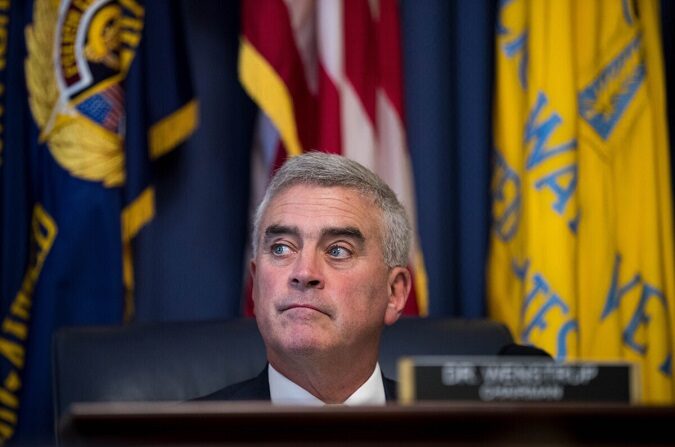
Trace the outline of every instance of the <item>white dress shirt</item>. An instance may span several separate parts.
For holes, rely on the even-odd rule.
[[[276,405],[296,405],[319,406],[325,405],[325,403],[275,370],[271,364],[268,368],[268,377],[270,390],[271,402]],[[359,405],[385,405],[386,401],[382,376],[378,363],[375,368],[369,379],[350,396],[345,401],[343,404],[352,406]]]

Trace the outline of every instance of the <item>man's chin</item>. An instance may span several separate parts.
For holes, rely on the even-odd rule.
[[[311,355],[320,353],[326,351],[329,347],[324,339],[321,339],[315,331],[312,333],[305,333],[301,330],[291,334],[281,343],[286,353],[300,355]]]
[[[326,316],[320,312],[312,311],[314,313],[306,312],[284,312],[276,323],[268,328],[267,335],[271,345],[277,346],[276,350],[287,354],[308,355],[319,353],[330,349],[332,344],[330,340],[335,338],[329,326],[330,322]]]

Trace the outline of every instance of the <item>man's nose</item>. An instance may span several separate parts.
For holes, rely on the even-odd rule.
[[[320,255],[318,255],[313,251],[301,251],[295,262],[294,267],[291,273],[290,281],[292,287],[301,289],[312,288],[322,288],[324,284]]]

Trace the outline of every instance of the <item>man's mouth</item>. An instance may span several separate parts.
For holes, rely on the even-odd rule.
[[[280,312],[285,312],[290,310],[301,309],[305,309],[318,312],[326,315],[330,315],[325,311],[321,309],[321,308],[310,304],[300,303],[293,303],[284,305],[279,308]]]

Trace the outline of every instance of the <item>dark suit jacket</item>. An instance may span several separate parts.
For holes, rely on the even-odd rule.
[[[271,400],[268,377],[268,367],[266,366],[262,372],[257,377],[241,382],[233,384],[216,391],[213,393],[196,400],[209,400],[214,401],[218,400],[227,401],[267,401]],[[388,402],[392,402],[396,400],[396,382],[383,376],[383,381],[385,393],[385,397]]]

